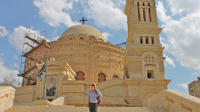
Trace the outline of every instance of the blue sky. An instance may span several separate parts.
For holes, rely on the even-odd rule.
[[[123,12],[125,5],[125,0],[1,0],[0,3],[0,68],[1,73],[0,80],[1,82],[4,77],[18,73],[19,67],[21,50],[23,41],[23,36],[24,32],[27,28],[31,28],[33,32],[47,32],[44,36],[51,40],[57,39],[66,29],[73,25],[80,24],[79,21],[84,15],[88,20],[87,24],[93,26],[103,33],[108,42],[116,44],[126,41],[127,37],[127,30],[126,17]],[[198,0],[177,0],[157,0],[156,2],[159,25],[163,30],[160,36],[162,44],[165,48],[164,55],[166,57],[165,66],[165,74],[167,79],[171,79],[173,81],[168,85],[169,89],[177,89],[186,93],[188,93],[187,84],[195,80],[200,74],[200,25],[200,1]]]

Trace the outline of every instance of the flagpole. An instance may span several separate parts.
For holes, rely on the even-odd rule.
[[[44,82],[44,86],[43,95],[43,99],[45,99],[46,95],[46,84],[47,76],[46,78],[47,73],[46,75],[47,71],[48,62],[48,58],[46,58],[46,63],[45,61],[46,65],[45,76]]]
[[[45,73],[44,86],[43,95],[43,99],[45,99],[46,93],[46,73]]]

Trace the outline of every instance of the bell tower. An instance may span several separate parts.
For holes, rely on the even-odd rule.
[[[163,63],[165,59],[163,56],[163,52],[164,48],[161,46],[160,41],[159,35],[162,29],[158,27],[158,24],[156,12],[155,0],[127,0],[126,3],[125,14],[127,15],[128,21],[128,38],[126,44],[127,47],[125,57],[125,70],[128,75],[129,75],[130,79],[147,80],[163,80],[165,79],[164,72],[164,65]]]

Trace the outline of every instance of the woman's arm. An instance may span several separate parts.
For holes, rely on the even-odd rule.
[[[98,95],[100,98],[101,100],[103,96],[101,92],[98,90]]]
[[[90,91],[88,91],[88,107],[89,107],[90,95]]]

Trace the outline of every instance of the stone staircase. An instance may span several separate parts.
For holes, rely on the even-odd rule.
[[[66,106],[51,106],[45,105],[47,106],[14,106],[8,110],[4,112],[89,112],[89,111],[88,107],[82,107]],[[149,108],[143,107],[98,107],[98,112],[152,112]]]

